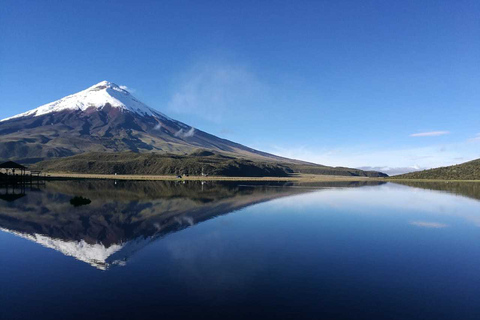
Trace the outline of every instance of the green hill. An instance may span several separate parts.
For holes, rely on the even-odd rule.
[[[80,173],[99,174],[131,174],[154,175],[201,175],[202,173],[215,176],[235,176],[258,177],[266,176],[277,177],[283,177],[298,173],[330,175],[376,177],[385,177],[384,173],[339,167],[331,167],[296,161],[288,162],[273,161],[236,157],[208,150],[197,150],[188,155],[141,153],[128,152],[118,153],[86,153],[64,158],[56,158],[39,162],[31,167],[46,172]]]
[[[447,180],[480,180],[480,159],[475,160],[460,164],[446,167],[442,167],[438,168],[415,172],[394,176],[390,178],[397,179],[424,179]]]

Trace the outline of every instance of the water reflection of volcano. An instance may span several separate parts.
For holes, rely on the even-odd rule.
[[[203,221],[258,203],[278,198],[311,191],[313,188],[293,187],[291,183],[252,184],[187,182],[187,183],[170,182],[58,181],[50,181],[42,192],[29,193],[26,197],[10,203],[0,203],[0,228],[4,231],[12,233],[86,262],[100,269],[106,269],[113,265],[124,264],[131,255],[149,243],[170,233],[184,229]],[[365,182],[340,182],[333,185],[327,183],[314,186],[315,188],[337,186],[349,187],[373,184]],[[71,197],[80,195],[91,200],[88,206],[73,207],[70,203]]]

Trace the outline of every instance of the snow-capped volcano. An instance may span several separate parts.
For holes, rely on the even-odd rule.
[[[0,159],[6,159],[27,162],[35,162],[50,158],[69,156],[89,152],[122,152],[126,151],[143,152],[188,154],[199,148],[203,148],[230,154],[234,156],[240,155],[249,157],[279,159],[279,158],[215,136],[173,119],[139,101],[129,91],[111,82],[103,81],[84,90],[31,110],[0,121]]]
[[[94,86],[31,110],[0,121],[0,160],[12,160],[25,163],[34,163],[52,158],[88,154],[86,159],[76,160],[73,171],[82,170],[87,173],[95,167],[95,163],[92,159],[92,153],[100,154],[100,158],[105,159],[107,153],[126,152],[198,157],[198,149],[206,149],[218,155],[216,165],[220,162],[238,174],[240,164],[236,160],[242,160],[242,169],[252,173],[256,170],[262,170],[263,174],[270,170],[289,171],[286,167],[272,166],[270,162],[297,164],[313,166],[317,173],[328,174],[378,176],[377,172],[369,173],[354,169],[319,166],[309,163],[277,156],[248,147],[213,135],[171,118],[141,102],[124,88],[107,81],[102,81]],[[123,172],[142,172],[147,168],[152,168],[145,161],[133,160],[132,155],[128,153],[129,163]],[[170,174],[178,169],[168,166],[158,166],[155,173]],[[269,162],[260,169],[252,162]],[[114,164],[108,164],[108,170],[118,170]],[[107,165],[100,170],[106,170]]]
[[[68,110],[75,111],[85,111],[90,108],[94,108],[100,110],[107,106],[109,106],[136,113],[142,116],[152,116],[166,118],[166,116],[155,110],[147,106],[135,98],[130,92],[111,82],[107,81],[102,81],[97,84],[75,94],[70,95],[58,100],[41,106],[35,109],[1,120],[2,121],[25,117],[46,115],[46,114]]]

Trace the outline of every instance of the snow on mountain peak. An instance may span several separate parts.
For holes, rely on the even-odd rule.
[[[108,105],[112,107],[136,113],[142,116],[149,116],[160,117],[168,119],[168,117],[157,111],[147,106],[138,100],[129,92],[125,88],[108,81],[102,81],[97,84],[75,94],[70,95],[58,100],[41,106],[35,109],[1,120],[2,121],[25,117],[33,117],[66,110],[75,110],[84,111],[92,107],[100,110]]]
[[[86,91],[96,91],[106,89],[112,89],[116,91],[121,92],[126,94],[130,94],[129,92],[116,84],[108,81],[104,80],[92,86],[85,90]]]

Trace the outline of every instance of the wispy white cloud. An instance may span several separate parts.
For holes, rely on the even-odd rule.
[[[177,137],[181,137],[186,138],[194,136],[195,132],[195,130],[192,126],[188,131],[186,131],[183,129],[181,129],[174,134]]]
[[[480,142],[480,133],[478,133],[475,137],[468,139],[468,142]]]
[[[443,136],[447,134],[450,134],[450,131],[432,131],[428,132],[411,133],[410,137],[434,137]]]
[[[220,130],[220,134],[223,135],[230,135],[234,133],[231,129],[225,128],[224,128]]]
[[[437,222],[418,221],[417,221],[414,221],[410,222],[410,224],[415,226],[427,228],[436,228],[436,229],[440,228],[444,228],[448,226],[449,225]]]
[[[127,91],[131,93],[134,93],[135,91],[135,89],[128,87],[125,85],[119,85],[120,88]]]
[[[192,127],[189,131],[186,132],[184,136],[187,137],[192,137],[194,135],[195,131],[196,130]]]
[[[195,115],[214,122],[220,122],[225,113],[235,108],[239,108],[255,101],[255,97],[261,97],[264,87],[252,71],[245,67],[226,63],[213,63],[210,62],[198,64],[182,76],[177,85],[168,104],[169,111],[174,113]]]
[[[440,136],[450,134],[450,132],[448,131],[432,131],[430,132],[425,132],[410,134],[410,137],[427,137]]]

